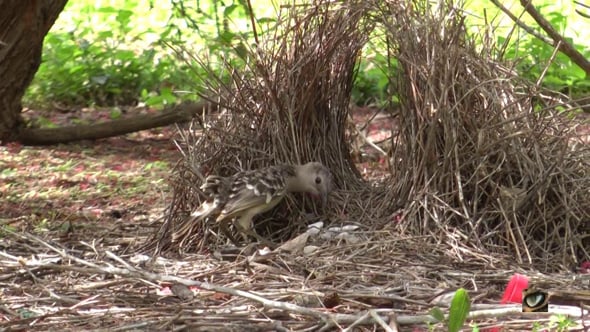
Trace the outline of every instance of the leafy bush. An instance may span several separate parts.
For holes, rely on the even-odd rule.
[[[170,82],[169,74],[178,72],[172,58],[157,57],[158,44],[149,44],[143,48],[137,47],[137,43],[132,43],[141,37],[141,33],[134,31],[132,19],[134,13],[129,7],[134,4],[130,3],[126,8],[104,7],[96,10],[92,5],[85,5],[79,10],[83,15],[72,16],[73,25],[68,32],[58,28],[46,36],[44,45],[43,62],[34,80],[25,97],[25,104],[43,104],[54,102],[70,105],[84,105],[91,104],[104,105],[135,104],[142,91],[157,91]],[[80,4],[71,4],[65,11],[74,11]],[[97,27],[96,21],[103,23]],[[148,29],[142,33],[153,32]]]
[[[25,104],[39,106],[55,103],[70,105],[127,105],[142,102],[152,106],[160,106],[183,99],[195,99],[198,89],[205,85],[211,71],[204,69],[194,56],[206,59],[222,77],[230,75],[222,69],[223,63],[230,62],[234,68],[240,67],[242,51],[253,38],[245,2],[236,0],[223,2],[216,0],[189,2],[174,0],[168,2],[108,0],[102,8],[96,8],[93,1],[70,1],[45,41],[42,64],[24,99]],[[383,46],[374,40],[364,49],[352,93],[353,103],[364,105],[374,103],[381,105],[389,101],[384,99],[390,86],[387,71],[396,70],[396,59],[389,64]],[[508,42],[505,59],[516,61],[518,71],[531,80],[538,80],[554,48],[526,34],[507,42],[502,29],[497,29],[495,38],[499,45]],[[576,95],[590,92],[590,82],[583,71],[562,54],[558,55],[544,77],[543,84],[547,87]],[[254,4],[259,30],[267,23],[273,23],[275,14],[273,8],[262,3]],[[572,18],[557,11],[546,11],[547,19],[564,32]],[[476,9],[482,6],[481,0],[468,4],[469,9]],[[586,57],[590,57],[590,51],[579,45],[575,45]]]
[[[375,104],[381,107],[388,102],[397,102],[397,100],[386,100],[390,94],[388,90],[397,95],[396,87],[398,82],[389,80],[393,77],[397,77],[398,62],[395,57],[388,56],[386,43],[383,39],[384,31],[380,28],[376,28],[372,33],[369,41],[363,49],[358,66],[352,90],[352,101],[357,105],[362,105]]]
[[[158,3],[159,8],[145,8],[145,1],[113,1],[107,6],[96,8],[91,1],[70,2],[50,32],[45,39],[42,64],[24,99],[25,104],[38,106],[53,103],[69,105],[128,105],[143,102],[156,107],[182,99],[194,99],[203,79],[207,73],[193,57],[198,54],[216,63],[220,63],[218,55],[228,55],[222,49],[231,47],[231,41],[238,38],[245,39],[249,33],[233,33],[224,19],[215,21],[224,28],[220,29],[208,25],[211,17],[210,13],[197,10],[193,11],[199,25],[191,28],[187,17],[177,17],[178,13],[173,10],[170,3]],[[208,9],[222,11],[223,15],[238,14],[243,15],[232,6]],[[154,11],[160,16],[153,19]]]
[[[466,5],[466,10],[478,12],[475,16],[467,14],[470,31],[474,32],[473,36],[477,43],[489,42],[484,38],[480,37],[483,24],[484,11],[491,17],[495,17],[493,13],[499,14],[491,23],[485,23],[495,27],[493,35],[498,46],[502,46],[507,42],[507,46],[503,54],[503,59],[516,63],[515,69],[524,77],[532,81],[537,81],[544,71],[554,52],[554,48],[524,31],[518,29],[511,39],[507,39],[506,35],[510,32],[514,23],[504,15],[505,21],[501,20],[502,15],[494,5],[475,0]],[[392,58],[392,63],[388,66],[383,42],[378,39],[381,33],[377,28],[374,34],[377,38],[371,38],[373,43],[368,44],[361,59],[352,93],[352,99],[357,104],[364,105],[374,103],[380,105],[388,101],[383,99],[387,88],[396,88],[389,85],[394,82],[388,82],[387,70],[397,70],[397,60]],[[590,81],[582,70],[565,55],[558,53],[554,60],[547,69],[542,82],[543,86],[551,89],[560,91],[573,96],[588,94],[590,90]],[[559,32],[571,36],[576,34],[571,31],[580,30],[587,30],[583,22],[576,21],[576,18],[555,10],[554,5],[548,2],[538,8]],[[565,37],[574,47],[586,57],[590,59],[590,50],[584,45],[575,43],[585,43],[586,39],[582,38]],[[526,23],[533,27],[538,26],[529,18]]]
[[[392,58],[392,65],[388,66],[388,59],[383,53],[379,54],[374,52],[377,50],[370,50],[371,54],[364,58],[360,62],[352,91],[352,98],[354,103],[358,105],[365,105],[373,103],[379,104],[385,101],[387,94],[387,90],[390,84],[389,79],[392,75],[387,74],[388,70],[397,70],[397,61]]]
[[[508,42],[509,46],[505,53],[505,58],[517,62],[516,69],[525,77],[533,81],[538,80],[545,70],[554,52],[554,47],[545,43],[531,35],[524,34],[517,40],[511,41],[502,36],[497,37],[497,45],[502,45]],[[562,53],[558,53],[553,61],[548,67],[542,82],[545,87],[563,92],[574,96],[590,92],[590,80],[586,77],[586,73],[566,56]],[[544,11],[545,16],[553,26],[557,28],[559,32],[563,33],[568,26],[568,16],[558,12],[548,12]],[[571,44],[581,53],[587,58],[590,58],[590,50],[579,44],[573,38],[565,37],[566,41]]]

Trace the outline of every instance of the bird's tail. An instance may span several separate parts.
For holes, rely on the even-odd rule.
[[[191,236],[195,231],[202,221],[212,214],[213,212],[217,210],[217,206],[216,202],[205,202],[194,212],[183,222],[179,225],[180,227],[172,233],[172,243],[183,242]]]

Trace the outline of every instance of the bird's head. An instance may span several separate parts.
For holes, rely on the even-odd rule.
[[[320,196],[323,206],[325,206],[327,202],[328,196],[332,189],[332,176],[330,170],[322,164],[318,162],[309,162],[309,163],[302,165],[296,167],[296,191],[308,192],[315,196]]]

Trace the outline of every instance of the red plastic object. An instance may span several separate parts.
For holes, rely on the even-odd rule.
[[[526,276],[519,274],[514,274],[509,281],[502,298],[501,302],[502,304],[511,303],[522,303],[522,291],[528,287],[528,279]]]
[[[509,281],[502,298],[501,301],[502,304],[511,303],[522,303],[522,293],[524,289],[528,288],[528,279],[526,276],[519,274],[514,274]],[[486,332],[499,332],[501,327],[492,327],[484,330]]]

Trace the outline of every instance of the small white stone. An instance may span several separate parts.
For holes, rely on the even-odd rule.
[[[339,240],[343,240],[347,243],[350,244],[354,244],[359,243],[361,239],[358,237],[350,234],[346,232],[341,232],[343,233],[338,234],[335,238]]]
[[[343,232],[344,231],[349,231],[347,232],[354,231],[360,228],[359,226],[355,225],[346,225],[342,227]]]
[[[307,256],[312,254],[317,251],[320,247],[311,245],[309,246],[305,246],[303,249],[303,254]]]

